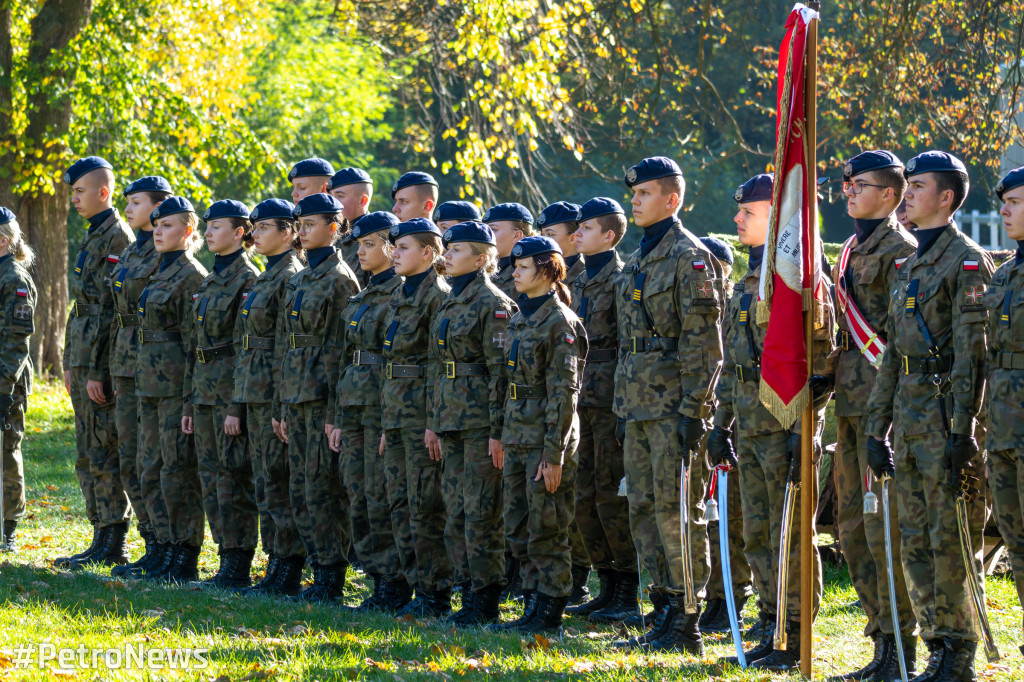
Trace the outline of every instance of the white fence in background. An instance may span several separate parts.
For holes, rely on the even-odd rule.
[[[955,220],[962,231],[967,234],[978,244],[989,250],[1002,250],[1010,247],[1004,245],[1003,236],[1003,219],[997,211],[992,211],[984,213],[976,210],[966,213],[958,211],[955,216]],[[1017,248],[1014,243],[1012,248]]]

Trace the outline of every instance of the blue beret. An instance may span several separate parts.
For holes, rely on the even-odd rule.
[[[358,239],[379,231],[388,230],[392,227],[399,224],[399,219],[392,213],[384,211],[376,211],[364,215],[358,219],[352,229],[351,233],[352,239]]]
[[[249,219],[254,222],[259,220],[274,219],[281,219],[294,220],[293,213],[295,206],[292,202],[280,199],[272,198],[259,203],[253,209],[249,215]]]
[[[706,236],[699,239],[704,245],[719,261],[732,265],[734,264],[734,255],[732,250],[727,243],[714,237]]]
[[[440,237],[442,236],[440,230],[432,220],[425,218],[415,218],[394,225],[390,228],[388,236],[389,240],[393,245],[399,239],[408,235],[420,233],[432,233]]]
[[[623,208],[616,200],[605,197],[597,197],[587,201],[580,207],[578,219],[581,223],[594,218],[612,214],[618,214],[625,215]]]
[[[496,239],[490,227],[483,223],[476,221],[465,221],[457,224],[447,229],[442,238],[444,245],[461,242],[472,242],[483,243],[496,246]]]
[[[904,174],[907,178],[923,173],[934,172],[959,172],[967,177],[967,170],[963,162],[953,155],[946,152],[931,150],[920,154],[914,157],[907,162]]]
[[[288,174],[288,181],[304,177],[325,176],[329,177],[334,175],[334,170],[331,164],[327,161],[321,158],[313,157],[301,161],[295,164]]]
[[[163,201],[150,215],[151,224],[155,224],[158,219],[181,213],[195,213],[195,209],[189,200],[183,197],[177,196],[172,196]]]
[[[538,228],[550,225],[569,222],[577,222],[579,218],[579,212],[580,206],[576,204],[568,202],[561,201],[552,204],[546,207],[537,218],[537,226]]]
[[[412,186],[428,184],[437,187],[438,185],[437,181],[428,173],[413,171],[415,172],[408,172],[401,176],[392,186],[391,195],[393,200],[397,192],[402,189]]]
[[[513,247],[511,253],[511,261],[513,266],[517,258],[524,258],[549,253],[556,253],[561,255],[562,251],[559,245],[553,239],[542,236],[529,236],[518,241]]]
[[[224,218],[242,218],[248,220],[251,213],[250,209],[240,201],[232,200],[220,200],[210,205],[202,218],[205,223],[215,219]]]
[[[532,225],[534,221],[532,214],[523,205],[516,203],[502,203],[489,208],[483,215],[482,222],[488,223],[498,221],[519,221]]]
[[[676,162],[666,157],[657,156],[647,158],[627,170],[625,174],[625,184],[630,187],[653,180],[671,176],[683,176],[682,171]]]
[[[96,156],[90,156],[78,160],[69,167],[63,177],[63,183],[71,185],[85,174],[94,170],[101,168],[112,169],[112,166],[103,158]]]
[[[294,219],[304,215],[312,215],[335,214],[341,212],[343,208],[342,204],[332,195],[324,193],[317,193],[308,196],[299,201],[292,213]]]
[[[366,171],[358,168],[344,168],[334,173],[327,185],[328,191],[335,188],[354,184],[367,183],[372,185],[372,179]]]
[[[1002,201],[1004,193],[1024,184],[1024,167],[1019,167],[1006,174],[999,182],[995,189],[998,198]]]
[[[851,159],[844,165],[843,172],[844,179],[848,179],[863,173],[886,168],[903,168],[903,164],[899,158],[889,151],[883,150],[872,150],[860,153]]]
[[[769,173],[754,176],[738,187],[733,196],[734,200],[738,203],[746,203],[760,201],[771,201],[773,192],[774,178],[773,174]]]
[[[438,222],[451,220],[464,221],[479,221],[481,217],[480,211],[475,204],[465,201],[448,201],[439,205],[435,211],[434,216],[434,221]]]
[[[16,221],[16,216],[12,211],[5,207],[0,206],[0,225],[10,223]]]
[[[163,192],[169,194],[173,193],[172,187],[168,181],[161,176],[144,176],[132,182],[124,189],[123,194],[126,197],[136,193],[145,192]]]

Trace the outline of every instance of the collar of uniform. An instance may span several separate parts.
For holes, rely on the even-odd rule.
[[[94,219],[100,216],[104,216],[102,220],[94,225],[90,218],[90,228],[87,230],[86,239],[97,238],[107,231],[121,220],[120,216],[115,208],[110,208],[93,217]],[[127,231],[131,232],[130,228],[125,225]]]
[[[181,266],[184,261],[188,259],[188,255],[185,250],[174,252],[166,252],[161,254],[160,264],[156,272],[150,279],[169,279]],[[164,262],[165,256],[177,253],[171,262],[164,266]]]
[[[468,300],[476,294],[479,288],[478,284],[483,282],[485,278],[482,268],[458,277],[453,277],[450,283],[453,292],[461,286],[454,298],[459,301]],[[460,284],[455,280],[462,280]]]
[[[498,259],[498,265],[497,265],[499,273],[505,270],[511,263],[511,256],[507,257],[503,257]]]
[[[279,263],[287,259],[289,255],[295,254],[293,249],[289,249],[279,254],[267,257],[267,261],[265,271],[268,271],[272,269]]]
[[[548,298],[532,315],[528,316],[524,315],[521,311],[517,314],[522,318],[523,323],[532,327],[536,327],[543,323],[557,308],[557,306],[560,301],[556,293]]]
[[[577,254],[576,255],[565,257],[564,260],[566,267],[567,272],[573,268],[580,260],[582,255]]]
[[[136,234],[136,242],[141,245],[149,244],[152,245],[153,235],[152,231],[143,230],[139,230]]]
[[[663,259],[668,256],[677,240],[682,237],[682,224],[677,217],[672,217],[672,223],[664,234],[650,252],[640,258],[641,265]]]
[[[417,306],[422,302],[426,295],[436,284],[439,277],[436,269],[432,267],[427,270],[424,278],[410,297],[401,296],[398,305],[412,305]],[[404,278],[395,277],[399,279],[404,286]]]
[[[13,257],[11,253],[0,257],[0,267],[5,267],[8,261],[13,261]]]
[[[589,267],[586,271],[583,280],[585,285],[604,282],[612,278],[617,271],[621,269],[623,265],[623,261],[615,249],[610,251],[611,257],[606,261],[591,275]],[[600,253],[598,256],[604,255]]]
[[[1015,257],[1016,265],[1020,265],[1021,262],[1024,261],[1024,240],[1017,240],[1018,248],[1016,252]]]
[[[915,252],[912,267],[920,265],[931,265],[938,261],[944,252],[956,237],[960,233],[956,226],[955,222],[951,222],[944,228],[937,228],[941,233],[923,255],[918,256]]]
[[[371,275],[369,279],[369,286],[375,286],[383,284],[398,276],[393,266],[375,275]]]
[[[226,255],[216,254],[213,269],[214,276],[219,276],[230,270],[232,266],[237,264],[239,261],[246,262],[244,255],[244,249],[240,247],[239,249]]]
[[[874,228],[866,240],[862,243],[858,242],[851,250],[855,253],[867,253],[873,251],[888,233],[895,231],[898,223],[893,213]]]
[[[115,212],[113,206],[96,214],[87,219],[89,223],[89,231],[92,232],[98,231],[101,227]]]

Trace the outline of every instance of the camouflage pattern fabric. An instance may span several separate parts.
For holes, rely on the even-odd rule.
[[[3,480],[4,520],[18,520],[24,515],[26,500],[21,445],[24,435],[24,422],[27,397],[32,392],[33,367],[31,362],[29,340],[34,331],[34,314],[37,303],[37,291],[29,272],[12,257],[0,259],[0,308],[4,323],[0,329],[0,394],[14,396],[15,404],[5,419],[10,428],[3,432]]]

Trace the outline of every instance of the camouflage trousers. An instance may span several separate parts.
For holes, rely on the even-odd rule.
[[[100,528],[121,523],[130,518],[131,510],[128,498],[121,483],[113,386],[106,381],[103,388],[108,403],[102,406],[93,403],[86,392],[88,368],[71,368],[71,399],[75,414],[75,427],[77,458],[75,464],[76,473],[85,502],[87,517],[94,527]]]
[[[355,472],[362,466],[362,498],[365,504],[366,523],[369,530],[364,545],[357,533],[354,539],[356,552],[367,571],[394,580],[404,576],[396,547],[389,504],[385,460],[379,451],[381,435],[381,409],[379,405],[345,407],[343,412],[342,435],[343,472]],[[346,477],[350,498],[355,500],[357,491],[351,486],[360,480],[358,472]]]
[[[289,499],[289,463],[286,446],[274,433],[271,418],[271,406],[267,404],[247,404],[245,421],[252,458],[254,489],[259,516],[261,542],[265,552],[284,558],[305,556],[305,549],[298,532]]]
[[[651,590],[679,596],[685,593],[682,551],[680,501],[683,452],[677,434],[677,417],[664,419],[627,422],[624,456],[631,533],[638,553],[652,580]],[[710,570],[706,522],[704,518],[707,470],[702,457],[695,457],[690,466],[690,498],[687,502],[690,522],[691,554],[693,583],[696,599],[703,599]]]
[[[224,433],[224,421],[228,414],[228,406],[194,405],[194,435],[204,508],[213,539],[221,551],[231,549],[255,549],[258,538],[258,509],[256,504],[252,464],[249,453],[247,433],[244,426],[240,436],[230,436]]]
[[[728,544],[732,585],[732,592],[737,601],[753,595],[753,585],[750,565],[746,557],[743,536],[743,516],[741,486],[737,470],[729,471],[727,497]],[[708,599],[726,599],[722,570],[722,557],[719,534],[719,521],[709,521],[707,526],[710,560],[710,573],[706,590]],[[717,472],[712,470],[709,475],[717,477]],[[717,489],[714,495],[717,501]],[[718,512],[722,513],[721,504]]]
[[[139,429],[138,452],[141,489],[151,524],[159,542],[202,546],[205,523],[193,437],[181,431],[182,403],[180,396],[158,398],[139,398]]]
[[[460,432],[451,432],[444,434],[442,445],[442,489],[447,515],[444,537],[456,584],[470,583],[473,592],[502,581],[504,570],[504,552],[502,479],[503,471],[495,467],[489,453],[489,432],[487,427]]]
[[[778,431],[767,434],[753,435],[739,435],[736,440],[742,501],[744,547],[758,595],[758,609],[763,616],[777,614],[778,595],[779,557],[782,523],[788,468],[788,457],[786,449],[788,431]],[[789,574],[787,594],[787,621],[800,622],[801,578],[799,517],[800,497],[807,489],[804,483],[794,497],[794,520],[789,549]],[[816,547],[812,552],[813,568],[812,620],[818,612],[822,594],[822,579],[820,559]],[[811,486],[816,487],[816,481],[810,481]]]
[[[575,489],[577,464],[567,457],[563,466],[560,486],[553,494],[547,492],[543,479],[534,481],[542,460],[543,449],[539,447],[519,446],[506,446],[502,476],[503,484],[505,534],[515,556],[521,563],[520,571],[524,590],[536,590],[548,596],[557,598],[568,597],[572,588],[570,547],[567,529],[575,514]]]
[[[392,526],[403,566],[413,565],[413,571],[405,570],[406,579],[420,591],[439,591],[450,589],[453,583],[452,566],[447,554],[444,537],[446,518],[441,481],[441,463],[430,459],[424,441],[425,427],[416,425],[400,429],[386,429],[385,462],[389,504],[392,511]],[[404,467],[405,477],[404,487],[398,480],[401,467]],[[407,519],[407,529],[402,527],[403,519]],[[403,513],[403,505],[408,511]]]
[[[623,452],[615,437],[616,417],[610,408],[579,407],[578,411],[581,429],[577,460],[578,464],[575,507],[575,518],[589,559],[587,563],[598,569],[613,569],[617,571],[633,573],[637,570],[637,553],[629,527],[629,505],[626,497],[617,494],[624,473]]]
[[[1002,450],[989,453],[987,474],[993,509],[993,514],[1000,533],[1005,542],[1013,572],[1019,603],[1024,604],[1024,466],[1023,453],[1019,450]]]
[[[114,377],[115,399],[115,421],[118,438],[118,463],[120,480],[131,505],[131,509],[136,518],[139,529],[144,529],[150,526],[149,519],[141,489],[138,461],[138,414],[139,400],[135,392],[135,381],[133,377]]]
[[[380,407],[351,406],[343,408],[342,423],[334,426],[342,428],[340,463],[340,476],[348,498],[352,531],[352,547],[354,556],[359,558],[365,572],[379,574],[374,567],[374,545],[367,504],[367,483],[376,483],[374,493],[383,493],[380,477],[373,478],[374,471],[367,472],[368,449],[373,451],[369,465],[377,464],[379,444]],[[378,428],[364,427],[364,419],[371,423],[376,422]]]
[[[872,476],[870,490],[878,497],[878,514],[864,514],[865,476],[867,469],[867,436],[864,429],[866,416],[837,417],[837,444],[833,465],[836,496],[836,529],[853,585],[867,617],[865,636],[872,637],[875,633],[894,634],[889,596],[884,533],[881,483]],[[917,626],[902,567],[901,542],[897,519],[898,497],[894,480],[889,485],[890,521],[896,597],[900,632],[908,636],[915,634]]]
[[[325,429],[326,401],[310,401],[296,404],[283,405],[288,439],[289,475],[289,495],[298,530],[308,556],[314,556],[321,566],[348,566],[347,556],[351,540],[351,529],[346,495],[342,487],[337,454],[330,450]]]
[[[22,453],[21,449],[25,428],[26,393],[22,386],[16,384],[13,394],[17,402],[6,417],[6,423],[11,428],[0,431],[3,446],[1,451],[3,471],[2,479],[3,509],[3,520],[19,520],[24,516],[26,505],[26,496]]]

